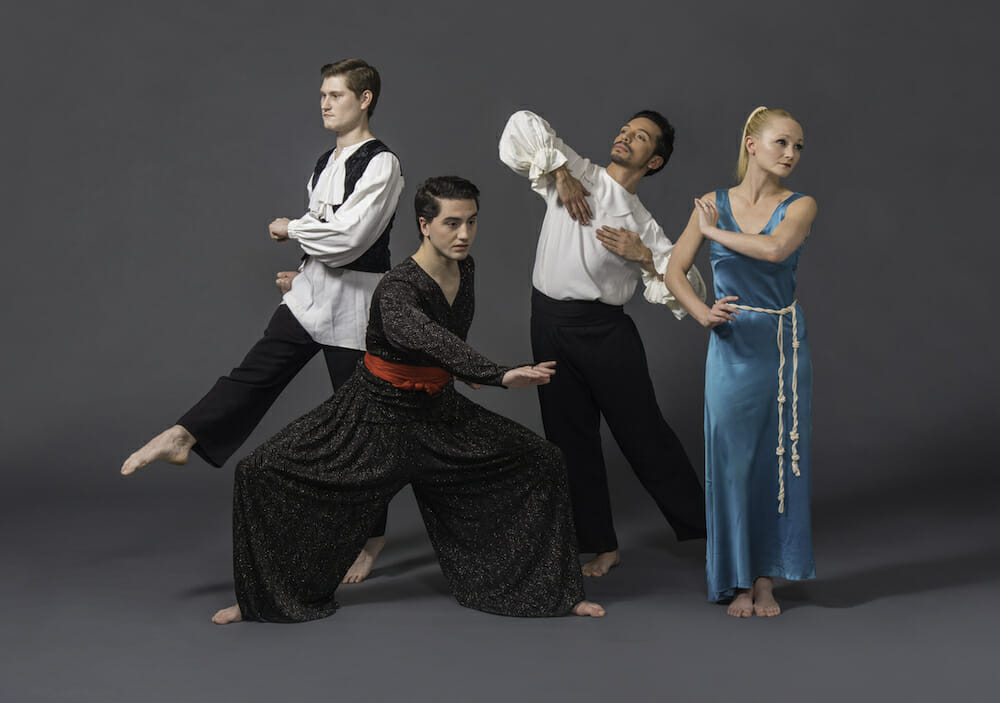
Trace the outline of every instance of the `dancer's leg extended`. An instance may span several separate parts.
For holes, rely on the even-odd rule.
[[[186,463],[192,450],[213,466],[222,466],[243,443],[290,381],[320,348],[283,304],[273,315],[262,337],[251,349],[241,363],[226,376],[220,377],[210,391],[170,428],[156,437],[130,456],[122,466],[121,473],[129,474],[156,460],[179,464]]]

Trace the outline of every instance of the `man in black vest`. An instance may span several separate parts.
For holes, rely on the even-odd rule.
[[[348,59],[322,67],[321,106],[324,128],[337,133],[337,146],[321,156],[308,183],[309,210],[299,219],[277,218],[269,226],[270,237],[278,242],[296,240],[305,254],[299,271],[278,273],[276,283],[284,298],[260,339],[239,366],[217,381],[213,388],[174,425],[154,438],[125,461],[120,472],[126,476],[156,460],[184,465],[192,450],[213,466],[220,466],[240,447],[287,384],[314,355],[322,349],[334,390],[347,380],[362,357],[370,298],[382,275],[390,269],[389,236],[403,182],[397,157],[372,135],[369,125],[381,88],[377,70],[360,59]],[[384,518],[344,581],[354,583],[365,578],[384,543]]]

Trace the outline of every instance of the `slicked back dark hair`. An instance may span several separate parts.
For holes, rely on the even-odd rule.
[[[647,118],[659,127],[661,134],[657,139],[654,154],[663,157],[663,163],[657,168],[648,170],[645,176],[650,176],[660,171],[668,162],[673,151],[673,147],[675,131],[673,127],[665,117],[657,111],[649,110],[641,110],[633,115],[629,121],[639,118]]]
[[[348,87],[359,100],[366,89],[371,92],[372,98],[367,110],[368,118],[372,118],[380,91],[380,77],[376,69],[360,58],[351,58],[324,65],[321,69],[321,74],[324,79],[336,76],[343,76]]]
[[[475,185],[466,179],[456,176],[440,176],[426,179],[417,189],[414,200],[414,204],[419,238],[424,237],[420,231],[420,218],[431,221],[440,214],[441,208],[440,200],[474,200],[478,211],[480,191]]]

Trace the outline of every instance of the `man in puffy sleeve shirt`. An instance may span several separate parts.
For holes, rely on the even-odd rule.
[[[547,208],[538,239],[533,275],[531,334],[535,358],[556,360],[559,372],[551,383],[538,389],[545,435],[566,454],[580,552],[597,554],[582,570],[586,576],[602,576],[620,562],[600,438],[600,418],[602,414],[627,460],[681,540],[705,537],[704,493],[685,451],[658,409],[642,343],[632,319],[622,309],[642,280],[647,301],[667,305],[678,319],[685,314],[662,281],[672,244],[635,194],[640,180],[661,170],[672,152],[674,130],[664,116],[652,111],[640,111],[622,127],[613,141],[609,166],[594,165],[563,143],[544,119],[526,110],[511,116],[500,139],[500,159],[518,174],[530,178],[532,189],[546,200]],[[705,285],[694,267],[688,278],[704,298]]]
[[[241,446],[288,383],[319,350],[323,352],[334,390],[347,380],[362,357],[371,295],[384,273],[390,269],[389,234],[403,183],[398,157],[373,136],[368,124],[380,94],[380,78],[376,69],[360,59],[347,59],[322,67],[321,109],[324,128],[337,134],[336,147],[321,156],[307,184],[309,210],[297,219],[277,218],[269,226],[270,237],[278,242],[295,241],[305,254],[299,271],[278,273],[276,284],[284,295],[263,336],[229,375],[221,377],[209,392],[176,423],[130,456],[120,471],[127,475],[157,459],[180,465],[186,463],[192,450],[213,466],[220,466]],[[363,579],[383,542],[384,522],[369,547],[372,553],[360,555],[358,569],[348,574],[347,581]]]

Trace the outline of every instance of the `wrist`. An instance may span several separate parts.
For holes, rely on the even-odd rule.
[[[642,268],[651,273],[658,276],[663,281],[663,276],[656,270],[655,263],[652,251],[647,247],[643,247],[642,254],[638,262]]]
[[[638,264],[643,271],[656,277],[661,281],[665,280],[663,274],[656,270],[655,264],[652,256],[645,256],[637,260]]]
[[[709,318],[711,313],[711,308],[702,303],[696,312],[692,312],[691,314],[699,324],[704,327],[708,327]]]

